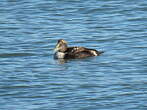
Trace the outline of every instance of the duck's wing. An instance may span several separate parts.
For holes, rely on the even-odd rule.
[[[65,52],[72,54],[74,54],[85,51],[87,49],[83,47],[71,47],[67,48],[67,51]]]
[[[66,52],[66,57],[69,58],[83,58],[93,56],[98,56],[99,55],[99,51],[96,50],[83,47],[69,47]]]

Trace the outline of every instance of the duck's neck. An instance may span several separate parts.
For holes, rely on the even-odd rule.
[[[59,59],[64,59],[65,55],[65,53],[63,52],[58,52],[60,51],[56,52],[54,58]]]

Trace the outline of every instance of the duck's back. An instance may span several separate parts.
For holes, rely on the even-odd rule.
[[[98,56],[102,53],[104,52],[100,52],[96,50],[83,47],[69,47],[66,52],[65,57],[65,58],[69,58],[67,59],[72,58],[82,58],[94,56]]]

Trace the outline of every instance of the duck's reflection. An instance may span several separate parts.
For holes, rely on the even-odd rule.
[[[66,59],[56,59],[59,64],[64,64],[69,60]]]

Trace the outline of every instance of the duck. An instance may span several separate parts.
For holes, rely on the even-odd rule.
[[[102,51],[97,51],[97,50],[84,47],[75,46],[73,47],[68,47],[68,45],[67,41],[66,41],[63,39],[59,39],[55,47],[54,51],[55,51],[54,55],[54,59],[79,59],[89,57],[98,56],[102,54],[103,53],[105,52]]]

